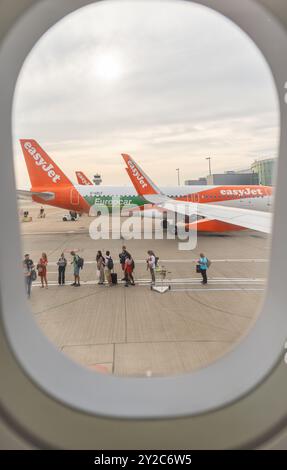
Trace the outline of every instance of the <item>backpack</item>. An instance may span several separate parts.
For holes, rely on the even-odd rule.
[[[207,257],[207,261],[206,265],[207,263],[207,268],[209,268],[211,264],[211,262]]]
[[[78,268],[79,268],[83,269],[84,263],[84,259],[80,257],[78,257],[77,264]]]
[[[114,262],[113,262],[112,258],[108,258],[107,267],[109,270],[112,270],[114,266]]]
[[[120,260],[120,264],[124,264],[125,262],[126,257],[125,254],[121,253],[119,255]]]

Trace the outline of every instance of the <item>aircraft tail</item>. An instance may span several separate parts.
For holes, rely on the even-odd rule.
[[[34,139],[21,139],[20,141],[30,179],[32,188],[48,187],[57,188],[73,186],[72,182],[68,178],[52,159],[40,146]]]
[[[78,184],[83,185],[93,185],[93,184],[85,174],[81,171],[76,171],[76,175],[78,183]]]
[[[140,167],[130,156],[126,154],[121,154],[127,166],[126,170],[138,194],[142,196],[149,195],[158,194],[162,194],[160,190],[144,172]]]

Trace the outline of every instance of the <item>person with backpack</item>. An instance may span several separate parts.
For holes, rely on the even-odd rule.
[[[155,274],[156,262],[156,258],[154,253],[152,250],[148,250],[148,257],[146,261],[147,263],[147,270],[149,270],[151,275],[151,284],[154,285],[155,285]]]
[[[126,259],[129,254],[127,250],[126,251],[126,246],[124,246],[122,247],[122,251],[119,255],[120,263],[125,276],[122,279],[122,281],[126,281],[125,268],[125,263]]]
[[[129,282],[132,286],[136,286],[135,285],[133,274],[134,267],[135,265],[133,260],[130,254],[128,253],[126,258],[125,261],[125,265],[124,269],[125,275],[125,287],[129,287]]]
[[[97,253],[96,260],[98,273],[99,279],[98,285],[102,285],[104,284],[105,276],[104,270],[105,266],[105,260],[103,256],[101,251],[99,250]]]
[[[29,299],[31,295],[31,291],[32,281],[36,279],[36,274],[35,267],[33,262],[30,258],[30,254],[25,254],[23,262],[23,267],[25,279],[25,284],[26,292]]]
[[[80,277],[79,273],[80,271],[80,267],[82,267],[82,263],[80,261],[80,257],[74,252],[76,251],[71,251],[70,254],[72,255],[73,259],[71,263],[72,265],[73,263],[74,279],[74,283],[71,284],[71,286],[78,287],[80,286]]]
[[[207,284],[208,281],[207,276],[207,270],[211,264],[207,257],[202,253],[200,253],[200,257],[198,261],[196,262],[198,263],[197,265],[199,268],[199,272],[200,272],[202,276],[202,281],[200,282],[204,285]]]
[[[64,285],[65,283],[65,271],[67,263],[67,261],[64,255],[64,253],[62,253],[57,263],[58,267],[58,284],[60,285]]]
[[[47,275],[47,267],[48,261],[46,253],[42,253],[42,255],[37,265],[37,268],[38,274],[41,280],[41,288],[44,288],[44,282],[45,284],[46,289],[48,288]]]
[[[112,271],[114,267],[114,263],[112,258],[110,254],[110,251],[106,251],[106,254],[104,259],[105,263],[105,277],[110,287],[112,286]]]
[[[149,250],[152,256],[153,255],[155,258],[155,268],[158,266],[159,258],[160,257],[156,256],[153,250]]]

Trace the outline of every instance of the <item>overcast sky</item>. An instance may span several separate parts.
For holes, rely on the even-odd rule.
[[[14,142],[17,182],[19,188],[29,187],[29,180],[19,142],[19,138],[35,138],[74,181],[74,171],[83,170],[90,178],[96,171],[101,174],[105,185],[129,185],[120,153],[130,153],[159,185],[175,185],[177,181],[176,168],[180,168],[181,180],[204,176],[208,173],[207,156],[211,156],[213,173],[248,167],[255,158],[276,157],[278,137],[278,111],[276,94],[271,75],[264,59],[249,38],[227,19],[207,8],[185,2],[145,1],[107,1],[81,9],[66,17],[46,33],[31,52],[24,65],[18,81],[14,104]]]

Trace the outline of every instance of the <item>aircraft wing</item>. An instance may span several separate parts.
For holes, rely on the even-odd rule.
[[[127,166],[127,172],[137,192],[149,202],[154,205],[163,210],[187,216],[196,215],[204,217],[210,220],[217,220],[223,222],[266,233],[270,233],[272,224],[272,214],[268,212],[264,212],[246,209],[215,205],[216,204],[196,203],[175,200],[162,193],[159,189],[130,156],[126,154],[122,154]]]
[[[51,200],[55,198],[55,193],[53,192],[49,192],[45,191],[41,192],[24,190],[16,190],[17,198],[20,199],[30,199],[33,197],[31,196],[36,196],[42,199],[43,199],[43,201]]]
[[[194,203],[175,200],[166,196],[158,195],[146,195],[145,198],[151,203],[155,204],[163,210],[188,216],[197,215],[204,217],[210,220],[217,220],[223,222],[266,233],[270,233],[272,225],[272,214],[268,212],[257,211],[253,210],[223,206],[207,204]]]

